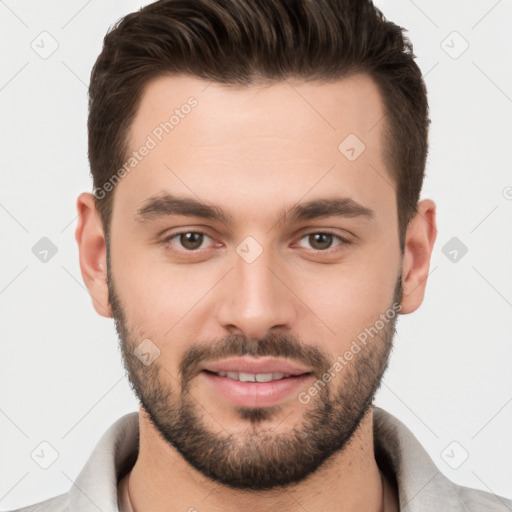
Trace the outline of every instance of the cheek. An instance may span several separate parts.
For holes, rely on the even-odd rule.
[[[373,325],[380,315],[385,313],[392,305],[399,267],[399,252],[384,253],[381,245],[379,251],[365,251],[337,266],[327,267],[328,271],[312,274],[308,278],[297,281],[302,283],[298,294],[314,314],[314,325],[320,327],[331,341],[329,348],[333,351],[339,351],[341,345],[349,344],[361,331]],[[313,339],[318,336],[318,331],[311,333]]]
[[[158,279],[158,273],[152,265],[145,261],[145,252],[139,243],[132,243],[128,237],[119,236],[111,243],[111,270],[116,292],[122,304],[125,314],[127,327],[133,331],[131,336],[133,343],[137,343],[141,337],[157,340],[169,329],[172,318],[169,318],[169,313],[172,309],[172,293],[162,293],[166,289],[164,281]]]
[[[143,339],[148,338],[157,345],[160,351],[160,360],[170,372],[178,363],[178,358],[188,347],[190,340],[198,339],[201,335],[201,326],[205,324],[211,314],[204,299],[212,289],[219,278],[208,265],[174,265],[165,260],[165,252],[144,247],[140,244],[134,244],[119,242],[112,254],[113,277],[117,293],[125,311],[128,327],[133,329],[133,343],[140,343]]]

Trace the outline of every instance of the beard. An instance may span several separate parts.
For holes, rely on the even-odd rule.
[[[317,387],[318,393],[305,404],[297,399],[296,407],[305,408],[301,420],[289,428],[275,428],[265,423],[283,413],[283,406],[250,408],[238,407],[235,410],[241,422],[247,422],[247,430],[234,433],[225,428],[215,430],[207,425],[212,419],[205,409],[190,393],[190,382],[200,371],[204,362],[245,355],[283,357],[305,365],[319,381],[333,366],[333,358],[317,347],[306,344],[296,337],[272,332],[260,339],[250,339],[240,335],[231,335],[217,342],[196,343],[186,350],[180,360],[178,379],[173,377],[156,359],[146,367],[133,352],[143,338],[135,335],[135,329],[129,328],[124,310],[114,287],[110,267],[107,260],[109,299],[119,338],[123,361],[130,384],[155,429],[168,444],[178,451],[187,463],[209,479],[234,489],[260,491],[293,485],[300,482],[326,464],[331,457],[344,449],[371,408],[373,398],[380,385],[387,366],[395,332],[396,314],[379,330],[329,382]],[[395,287],[393,305],[399,304],[402,296],[402,282],[399,276]]]

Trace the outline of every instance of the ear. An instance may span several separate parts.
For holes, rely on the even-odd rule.
[[[426,199],[418,203],[417,212],[407,227],[405,248],[402,266],[403,293],[401,314],[411,313],[417,309],[423,301],[429,270],[431,255],[437,234],[436,217],[436,205],[432,200]]]
[[[109,318],[112,314],[108,299],[107,274],[106,249],[106,243],[100,216],[97,211],[94,196],[89,193],[81,193],[77,200],[77,208],[79,216],[78,224],[75,233],[79,251],[79,260],[82,277],[91,297],[94,308],[99,315]]]

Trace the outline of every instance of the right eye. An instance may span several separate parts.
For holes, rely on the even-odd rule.
[[[170,235],[164,238],[163,243],[167,246],[171,245],[175,245],[174,239],[177,239],[177,243],[182,246],[178,250],[171,246],[170,248],[172,251],[183,252],[191,252],[196,251],[202,248],[203,242],[205,241],[205,237],[210,238],[206,233],[198,231],[188,230],[190,231],[181,231]]]

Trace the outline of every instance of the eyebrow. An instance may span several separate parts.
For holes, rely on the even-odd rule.
[[[203,202],[190,197],[181,197],[166,193],[148,198],[137,211],[134,218],[140,223],[176,215],[197,217],[209,220],[215,220],[228,225],[233,222],[234,217],[220,207]],[[374,211],[349,198],[326,198],[317,199],[287,207],[283,207],[278,214],[278,224],[291,224],[301,221],[334,216],[348,218],[362,217],[369,219],[374,218]]]

